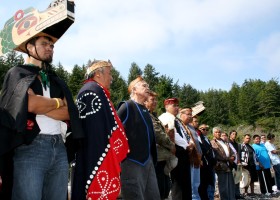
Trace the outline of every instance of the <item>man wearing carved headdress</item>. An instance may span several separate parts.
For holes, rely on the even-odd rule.
[[[149,86],[145,80],[141,76],[138,77],[129,84],[128,91],[130,94],[130,100],[120,103],[118,111],[118,114],[124,126],[128,140],[130,151],[128,154],[126,159],[121,164],[122,171],[121,175],[122,191],[122,195],[125,200],[142,200],[147,199],[159,200],[160,196],[157,181],[154,165],[156,164],[157,160],[156,144],[153,124],[148,110],[145,106],[144,103],[147,99],[150,93]]]
[[[92,199],[116,199],[120,191],[121,186],[120,181],[120,162],[125,158],[128,151],[128,145],[123,126],[118,116],[110,99],[110,93],[109,91],[112,80],[112,76],[111,71],[113,67],[110,61],[94,61],[92,65],[87,69],[85,85],[80,90],[77,97],[77,104],[84,131],[86,137],[82,142],[81,148],[77,151],[72,194],[72,200]]]
[[[180,119],[176,117],[179,111],[179,100],[176,98],[167,98],[164,102],[166,112],[159,116],[159,120],[160,119],[164,126],[170,127],[174,127],[175,137],[175,142],[176,152],[175,154],[178,159],[178,163],[176,167],[171,171],[172,187],[171,192],[173,200],[185,200],[192,199],[191,175],[190,166],[190,153],[193,151],[194,145],[190,136],[191,134],[185,125]],[[185,114],[191,117],[191,112]]]
[[[65,144],[67,124],[64,122],[68,120],[72,130],[72,137],[78,138],[83,136],[81,125],[78,116],[78,111],[73,101],[72,95],[65,82],[56,75],[51,66],[53,55],[54,44],[62,35],[73,22],[73,18],[68,18],[67,10],[73,10],[74,5],[68,4],[65,0],[60,4],[65,6],[51,7],[44,12],[38,14],[37,11],[30,9],[24,11],[20,10],[8,21],[4,28],[0,33],[2,47],[0,52],[5,54],[8,49],[14,49],[26,53],[28,56],[27,62],[23,65],[19,65],[11,68],[7,73],[4,80],[2,92],[0,98],[0,107],[8,112],[12,117],[15,120],[10,129],[3,132],[1,126],[0,153],[1,157],[14,150],[13,163],[13,184],[12,199],[32,200],[47,199],[65,200],[67,196],[68,174],[68,162]],[[65,18],[56,21],[48,20],[48,16],[49,11],[60,12],[59,16],[62,17],[65,13]],[[7,38],[13,40],[8,42],[6,37],[9,30],[13,30],[12,34],[19,34]],[[42,27],[42,23],[50,23],[48,27]],[[26,23],[26,21],[33,19],[33,23]]]

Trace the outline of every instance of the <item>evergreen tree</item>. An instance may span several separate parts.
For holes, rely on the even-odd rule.
[[[75,65],[69,78],[69,80],[68,84],[69,88],[72,93],[73,96],[76,97],[79,91],[83,84],[84,77],[86,72],[86,68],[84,66],[82,67]]]
[[[152,65],[149,64],[148,63],[144,69],[144,73],[143,77],[145,81],[149,84],[149,88],[153,91],[155,90],[155,85],[157,85],[158,81],[158,76],[159,74]]]
[[[24,60],[22,54],[21,54],[16,51],[12,51],[8,52],[5,56],[2,57],[4,57],[4,61],[6,65],[10,66],[10,68],[14,66],[19,65],[24,63]]]
[[[279,108],[280,102],[280,87],[277,81],[273,79],[269,81],[268,81],[265,86],[263,90],[260,91],[257,97],[258,113],[260,117],[273,117],[280,116],[280,106]]]
[[[70,75],[64,68],[60,62],[59,62],[57,67],[55,67],[55,71],[57,75],[58,76],[62,79],[67,83],[69,82],[69,79]]]
[[[227,102],[229,110],[228,111],[229,117],[229,121],[231,125],[235,125],[239,123],[240,122],[239,109],[238,104],[240,88],[236,83],[233,83],[230,91],[228,92],[227,97]]]
[[[121,77],[119,72],[114,68],[113,67],[112,72],[113,82],[112,82],[110,90],[111,92],[111,99],[115,107],[117,108],[118,104],[122,101],[126,100],[129,98],[128,93],[128,87],[124,79]]]
[[[2,87],[5,75],[9,69],[17,65],[22,64],[24,63],[24,59],[23,59],[22,55],[15,51],[11,51],[6,54],[0,57],[0,90],[2,90]]]
[[[163,112],[165,112],[164,105],[164,100],[167,98],[173,97],[173,79],[165,75],[161,75],[159,78],[158,84],[155,87],[155,91],[158,95],[158,102],[157,113],[160,114]]]
[[[221,90],[217,90],[211,89],[202,95],[202,100],[205,104],[206,108],[206,111],[202,114],[206,116],[204,116],[203,121],[206,121],[208,125],[209,124],[213,126],[220,124],[228,124],[228,115],[226,101],[225,96],[226,98],[226,92]]]
[[[200,96],[198,91],[195,89],[189,84],[188,85],[184,84],[181,89],[181,91],[180,98],[182,107],[193,107],[195,103],[199,101],[200,100]]]
[[[182,101],[181,96],[182,98],[181,93],[181,86],[178,84],[178,80],[174,85],[173,83],[172,90],[173,97],[175,97],[179,99],[180,103],[181,106],[184,107],[182,103]]]
[[[253,125],[257,119],[259,114],[258,111],[257,99],[259,92],[263,90],[265,87],[265,82],[264,82],[260,80],[245,80],[240,90],[239,98],[238,100],[238,104],[239,114],[241,118],[242,119],[246,122]]]
[[[2,90],[2,87],[5,75],[10,68],[10,65],[9,67],[6,63],[5,65],[4,58],[2,57],[0,57],[0,90]]]
[[[128,80],[127,82],[128,84],[139,76],[143,75],[142,74],[142,71],[139,67],[134,61],[131,65],[131,66],[129,70]]]

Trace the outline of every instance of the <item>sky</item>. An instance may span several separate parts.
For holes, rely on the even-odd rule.
[[[56,44],[53,64],[61,63],[69,72],[76,63],[80,66],[87,63],[89,59],[105,60],[110,59],[115,68],[119,71],[122,77],[126,80],[132,63],[134,62],[143,70],[147,64],[151,64],[160,75],[166,75],[173,79],[174,83],[178,81],[179,85],[189,84],[194,88],[201,91],[206,91],[210,89],[220,89],[229,91],[233,83],[242,85],[246,79],[259,79],[265,81],[273,79],[278,79],[280,71],[280,0],[274,0],[136,0],[75,0],[75,22]],[[17,10],[32,7],[44,12],[51,1],[44,0],[0,0],[0,29],[2,29],[5,23]]]

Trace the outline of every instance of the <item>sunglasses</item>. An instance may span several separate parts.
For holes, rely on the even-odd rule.
[[[209,129],[201,128],[203,129],[199,129],[203,131],[208,131]]]

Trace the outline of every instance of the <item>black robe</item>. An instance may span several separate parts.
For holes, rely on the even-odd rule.
[[[41,83],[37,77],[41,68],[29,65],[20,65],[10,69],[5,76],[1,93],[0,100],[1,115],[0,134],[0,174],[4,174],[7,176],[12,177],[12,163],[13,149],[22,144],[30,144],[40,131],[39,127],[35,120],[36,114],[28,112],[28,96],[27,92],[28,88],[32,88],[35,94],[42,95],[43,93]],[[78,111],[73,100],[72,95],[65,82],[57,76],[51,69],[49,72],[49,79],[51,83],[50,90],[51,97],[58,97],[60,98],[65,97],[68,105],[68,111],[70,116],[69,129],[73,133],[66,139],[66,145],[68,153],[68,159],[71,160],[74,158],[75,148],[72,138],[83,138],[84,136],[82,129],[81,123],[78,117]],[[34,120],[34,126],[27,128],[28,124],[28,120]],[[6,183],[3,179],[3,185]]]
[[[110,93],[98,83],[93,81],[88,81],[81,89],[77,97],[77,104],[79,111],[79,116],[82,122],[84,132],[87,137],[82,141],[82,145],[77,153],[72,192],[72,200],[93,199],[116,199],[120,191],[120,164],[128,152],[128,145],[126,136],[121,122],[117,115],[112,103],[110,100]]]

